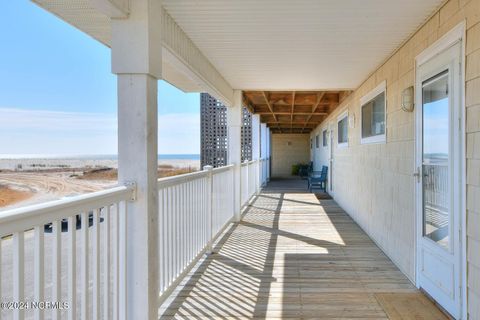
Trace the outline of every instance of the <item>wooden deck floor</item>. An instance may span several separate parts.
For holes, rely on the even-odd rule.
[[[388,318],[373,294],[380,292],[416,292],[415,288],[371,240],[333,200],[318,200],[312,193],[307,193],[304,180],[273,181],[247,209],[242,222],[230,227],[216,245],[216,253],[204,259],[161,308],[162,318],[254,318],[383,319]]]

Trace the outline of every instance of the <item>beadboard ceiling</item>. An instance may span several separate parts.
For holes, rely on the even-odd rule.
[[[164,8],[230,85],[233,89],[254,90],[289,90],[306,91],[355,89],[387,58],[437,10],[445,0],[252,0],[162,0]],[[95,10],[89,0],[31,0],[105,44],[109,46],[111,35],[109,19]],[[186,91],[202,90],[198,86],[184,79],[167,63],[164,73],[167,79]]]
[[[409,37],[442,4],[442,0],[300,0],[293,1],[283,0],[244,0],[240,1],[210,0],[206,1],[192,0],[163,0],[163,6],[230,84],[234,88],[256,90],[303,90],[350,89],[355,88]]]

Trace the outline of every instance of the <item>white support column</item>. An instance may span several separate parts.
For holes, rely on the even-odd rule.
[[[267,144],[266,133],[267,127],[265,123],[261,123],[261,156],[262,158],[266,158],[268,157],[267,152]]]
[[[261,181],[262,187],[266,182],[267,170],[266,172],[267,165],[266,144],[266,128],[267,128],[265,123],[261,123],[260,126],[260,157],[265,160],[262,164],[262,172]]]
[[[254,114],[252,117],[252,160],[256,160],[256,178],[255,180],[256,192],[259,193],[261,185],[261,170],[262,162],[260,161],[261,157],[260,146],[261,148],[260,138],[261,140],[260,129],[260,115]]]
[[[271,136],[271,132],[269,128],[266,128],[266,153],[268,158],[267,165],[267,182],[270,181],[270,177],[271,163],[271,141],[272,137]]]
[[[242,90],[234,90],[233,97],[233,105],[228,107],[227,108],[228,141],[228,164],[234,164],[234,191],[235,195],[234,204],[234,216],[236,221],[240,221],[241,215],[241,183],[242,185],[241,176],[241,137],[242,115]]]
[[[158,319],[159,271],[159,249],[158,244],[159,232],[157,174],[158,160],[157,139],[158,141],[157,86],[158,80],[161,76],[162,49],[161,42],[161,0],[137,0],[130,2],[130,13],[126,19],[112,19],[112,71],[118,75],[118,147],[119,184],[136,183],[136,200],[128,202],[126,224],[126,261],[119,262],[126,267],[124,290],[125,309],[121,311],[121,318],[130,319]]]

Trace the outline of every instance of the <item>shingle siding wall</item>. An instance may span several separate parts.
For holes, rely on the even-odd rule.
[[[292,165],[300,163],[307,164],[310,158],[310,143],[308,134],[272,134],[272,171],[271,175],[273,178],[280,177],[291,177]]]
[[[317,128],[318,132],[328,124],[334,126],[334,141],[336,141],[336,119],[339,114],[348,109],[349,114],[355,114],[355,128],[349,128],[349,148],[334,148],[334,163],[333,170],[335,179],[333,183],[335,199],[382,248],[408,277],[414,279],[415,261],[415,182],[412,176],[415,167],[414,150],[414,113],[403,112],[400,107],[401,90],[414,85],[414,73],[415,57],[459,23],[466,19],[467,32],[466,47],[466,108],[467,204],[467,215],[468,305],[469,319],[480,319],[480,66],[480,0],[450,0],[417,31],[393,56],[380,67],[348,98],[339,107],[336,112]],[[387,83],[387,144],[360,145],[360,99],[385,79]]]

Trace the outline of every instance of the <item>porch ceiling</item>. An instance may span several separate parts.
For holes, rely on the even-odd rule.
[[[289,1],[267,0],[262,1],[254,0],[231,1],[217,0],[202,1],[194,0],[163,0],[163,6],[235,90],[335,90],[356,88],[438,8],[445,0],[305,0]]]
[[[349,93],[349,91],[245,91],[243,96],[245,104],[252,114],[260,114],[261,122],[266,123],[273,133],[308,133],[324,120],[339,104]]]
[[[164,58],[163,78],[185,91],[206,91],[228,103],[232,102],[232,89],[281,91],[286,90],[309,91],[327,90],[333,91],[357,88],[369,75],[434,13],[445,0],[300,0],[296,1],[258,0],[227,1],[221,0],[162,0],[165,27],[161,39],[164,43]],[[31,0],[105,44],[110,46],[111,36],[110,18],[96,9],[95,3],[127,2],[133,0]]]

